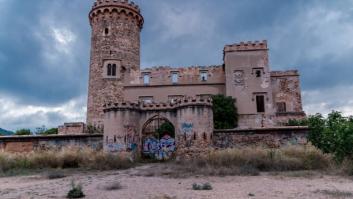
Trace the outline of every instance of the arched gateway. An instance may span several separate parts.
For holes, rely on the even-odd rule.
[[[161,160],[164,160],[172,158],[176,150],[175,135],[175,128],[173,124],[167,119],[158,115],[151,117],[143,126],[142,129],[142,156],[145,158],[149,158]]]
[[[178,156],[188,155],[190,151],[201,151],[210,145],[213,131],[213,120],[212,103],[211,99],[185,97],[173,103],[148,104],[141,102],[137,103],[123,102],[106,104],[104,107],[104,150],[108,152],[117,152],[138,155],[146,158],[163,159],[169,159]]]

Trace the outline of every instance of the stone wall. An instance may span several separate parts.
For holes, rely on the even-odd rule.
[[[307,127],[278,127],[274,128],[265,128],[237,130],[215,130],[213,136],[213,146],[216,148],[233,148],[248,147],[252,147],[256,146],[261,147],[278,148],[283,146],[294,145],[299,145],[307,143],[307,137],[309,130]]]
[[[95,150],[101,150],[103,146],[103,135],[96,134],[94,135],[63,135],[41,136],[12,136],[0,137],[0,151],[11,152],[18,152],[20,153],[25,152],[29,152],[39,150],[60,149],[64,147],[74,146],[81,147],[89,147]]]
[[[58,127],[58,134],[61,135],[75,135],[84,134],[85,132],[86,127],[84,123],[80,122],[76,122],[78,123],[66,123],[63,125]]]

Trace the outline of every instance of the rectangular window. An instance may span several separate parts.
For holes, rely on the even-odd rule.
[[[146,73],[144,74],[143,75],[143,81],[145,85],[151,84],[150,83],[150,74]]]
[[[200,77],[201,81],[207,81],[208,77],[208,72],[206,71],[201,71],[200,73]]]
[[[262,113],[266,112],[265,111],[265,100],[263,95],[260,95],[256,96],[256,102],[257,108],[257,112]]]
[[[140,96],[139,99],[139,101],[141,101],[145,103],[153,103],[153,96]]]
[[[277,104],[276,102],[277,108],[277,112],[281,113],[285,113],[286,111],[286,103],[284,102],[278,102]]]
[[[172,83],[174,84],[178,83],[179,74],[177,73],[172,73],[172,77],[171,75],[172,79]]]

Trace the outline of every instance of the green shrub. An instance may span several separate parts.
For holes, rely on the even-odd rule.
[[[238,117],[237,109],[235,105],[235,101],[236,100],[231,97],[222,95],[215,95],[212,97],[213,103],[213,107],[214,127],[216,129],[231,129],[237,127]]]
[[[81,198],[85,197],[85,196],[82,190],[82,186],[79,184],[76,185],[73,180],[71,183],[71,190],[68,192],[67,197],[68,198]]]
[[[211,190],[213,189],[211,184],[209,183],[199,184],[195,183],[192,185],[192,189],[195,190]]]
[[[40,134],[45,135],[54,135],[58,134],[58,128],[53,128],[46,130],[42,133]]]
[[[332,153],[340,163],[346,158],[353,160],[353,121],[352,117],[347,118],[342,116],[343,115],[339,112],[334,111],[328,115],[326,120],[321,114],[317,114],[309,117],[308,121],[310,130],[309,137],[308,137],[312,144],[320,149],[325,153]]]
[[[31,129],[20,129],[16,131],[15,134],[16,135],[22,136],[23,135],[31,135],[32,134],[30,130]]]

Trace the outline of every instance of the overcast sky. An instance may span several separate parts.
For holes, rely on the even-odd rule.
[[[145,20],[141,44],[142,67],[158,65],[184,66],[222,64],[223,50],[224,45],[243,41],[268,39],[270,51],[270,63],[272,70],[298,69],[301,74],[304,108],[309,115],[318,112],[325,114],[333,110],[338,110],[348,115],[353,113],[353,0],[332,1],[328,0],[256,0],[251,1],[237,0],[137,0]],[[12,130],[42,126],[53,127],[65,122],[78,121],[85,121],[90,43],[90,28],[87,15],[94,0],[0,0],[0,127]]]

